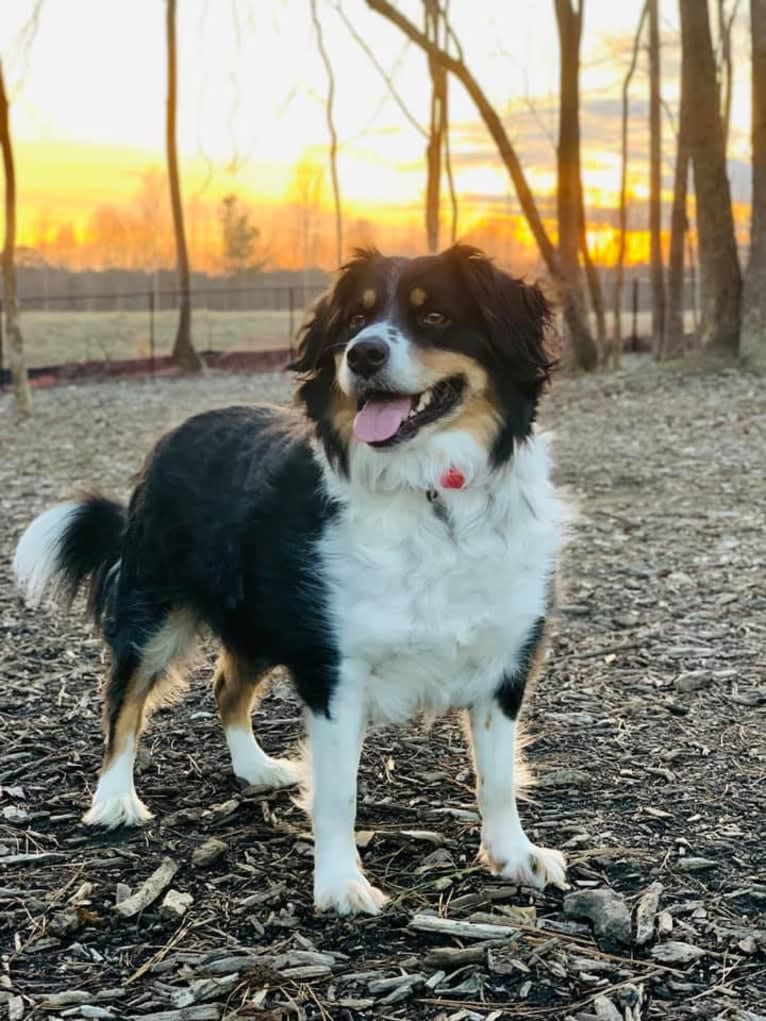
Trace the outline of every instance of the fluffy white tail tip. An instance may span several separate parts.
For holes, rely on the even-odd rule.
[[[61,541],[80,505],[76,502],[65,502],[52,507],[34,519],[21,536],[14,555],[13,568],[17,584],[29,606],[38,607],[45,595],[54,589],[54,583],[61,566],[59,556]]]

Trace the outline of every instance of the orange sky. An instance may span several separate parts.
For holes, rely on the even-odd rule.
[[[42,6],[37,32],[28,46],[20,34],[34,4],[29,0],[0,4],[0,49],[11,95],[19,181],[19,213],[22,244],[51,244],[59,227],[70,224],[77,240],[85,240],[98,207],[131,208],[147,168],[163,166],[164,4],[159,0],[47,0]],[[284,218],[295,203],[294,168],[299,161],[325,167],[327,142],[323,103],[327,80],[317,54],[307,0],[231,0],[179,0],[180,102],[178,131],[185,199],[196,201],[198,230],[216,244],[215,208],[223,195],[234,191],[251,205],[269,255],[281,263],[297,257]],[[381,79],[335,12],[336,0],[319,0],[328,49],[336,72],[341,185],[349,234],[363,230],[358,220],[366,219],[379,242],[423,246],[424,139],[396,106]],[[491,99],[506,111],[506,124],[522,155],[533,188],[548,207],[555,182],[553,145],[558,48],[551,4],[545,0],[481,0],[483,17],[476,18],[477,0],[452,0],[450,12],[467,58]],[[593,244],[608,254],[611,233],[609,211],[616,204],[619,169],[619,96],[628,40],[643,0],[588,0],[582,71],[584,170]],[[454,84],[450,92],[453,156],[461,209],[460,232],[504,233],[509,227],[523,248],[524,231],[506,174],[468,97]],[[359,0],[343,0],[343,9],[394,79],[415,121],[427,123],[428,87],[424,57]],[[731,146],[734,197],[747,200],[748,59],[737,59]],[[676,103],[677,33],[676,0],[661,0],[666,70],[664,89],[670,108]],[[645,124],[638,116],[633,128],[632,193],[639,202],[645,195]],[[673,129],[666,124],[665,187],[672,187]],[[642,116],[647,88],[645,72],[636,76],[634,108]],[[744,7],[734,49],[747,58]],[[401,0],[402,9],[416,17],[419,0]]]

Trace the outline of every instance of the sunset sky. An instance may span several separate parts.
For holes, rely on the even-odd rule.
[[[68,222],[82,235],[96,206],[127,204],[140,188],[142,172],[164,163],[164,2],[156,0],[43,0],[37,32],[27,46],[21,32],[32,11],[32,0],[15,0],[0,5],[0,48],[12,101],[12,124],[16,144],[22,242],[34,244],[40,234]],[[305,0],[179,0],[180,101],[178,131],[185,196],[213,204],[231,190],[251,202],[263,221],[287,201],[295,166],[302,157],[324,162],[328,148],[323,103],[327,84]],[[385,241],[385,224],[420,220],[424,185],[424,138],[401,113],[380,77],[336,13],[336,0],[318,0],[329,52],[335,68],[341,181],[347,217],[364,217],[379,225]],[[452,0],[449,11],[467,60],[492,100],[502,109],[536,192],[544,199],[554,188],[558,44],[551,0]],[[582,73],[583,156],[590,219],[608,221],[616,199],[619,168],[619,98],[630,42],[642,0],[587,0]],[[467,94],[455,83],[450,85],[451,140],[461,207],[461,233],[475,220],[516,209],[506,174]],[[344,11],[393,78],[415,120],[427,123],[428,75],[422,54],[360,0],[343,0]],[[735,38],[737,69],[730,151],[734,199],[748,201],[749,63],[744,4]],[[635,77],[632,191],[638,200],[645,195],[646,104],[647,78],[643,70]],[[678,64],[677,2],[662,0],[664,96],[675,111]],[[670,190],[674,155],[672,127],[666,119],[665,182]],[[419,17],[420,0],[399,3],[412,18]]]

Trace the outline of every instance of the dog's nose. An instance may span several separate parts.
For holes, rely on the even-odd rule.
[[[384,366],[389,356],[389,345],[381,339],[372,338],[367,340],[361,340],[349,348],[346,356],[349,367],[354,373],[365,378],[370,378]]]

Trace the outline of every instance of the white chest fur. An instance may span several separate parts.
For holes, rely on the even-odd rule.
[[[559,544],[561,508],[550,481],[544,439],[535,436],[516,453],[511,464],[482,483],[457,491],[439,493],[449,519],[448,523],[435,513],[423,490],[407,489],[376,491],[328,476],[328,488],[344,509],[322,541],[319,551],[330,587],[331,611],[346,673],[364,685],[369,716],[376,721],[401,721],[421,711],[432,716],[453,707],[463,707],[496,689],[503,673],[513,669],[532,624],[545,613],[549,582]]]

